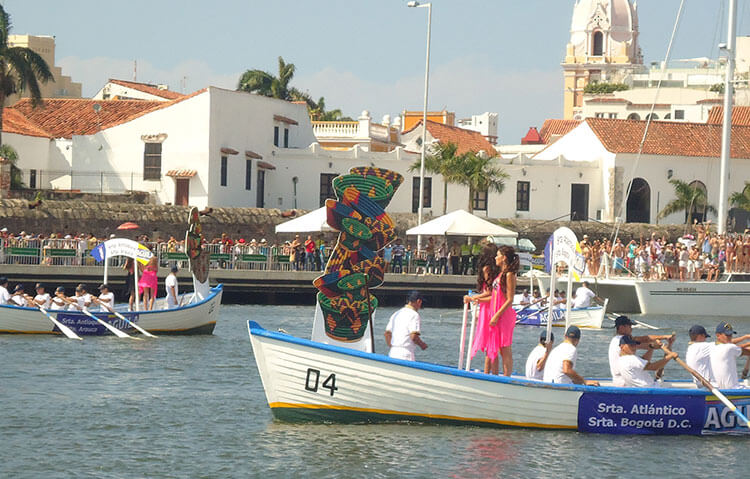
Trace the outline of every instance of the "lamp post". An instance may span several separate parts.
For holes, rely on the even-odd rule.
[[[428,96],[429,78],[430,43],[431,33],[431,3],[421,3],[417,1],[409,1],[407,6],[413,8],[420,8],[425,7],[428,9],[427,28],[427,35],[426,58],[424,96],[422,125],[420,173],[420,184],[418,214],[418,225],[422,226],[424,199],[424,170],[426,142],[426,123]],[[417,236],[417,251],[421,252],[421,235]]]

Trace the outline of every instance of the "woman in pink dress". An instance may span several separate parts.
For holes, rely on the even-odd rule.
[[[496,257],[496,264],[501,271],[493,283],[490,307],[491,317],[489,324],[489,329],[498,328],[500,354],[503,364],[503,373],[506,377],[511,375],[513,369],[512,348],[513,331],[516,321],[516,313],[512,306],[516,285],[516,277],[520,264],[520,259],[511,246],[502,246],[498,251]],[[499,374],[499,369],[496,360],[492,374]]]
[[[158,268],[158,260],[156,256],[152,256],[144,269],[141,277],[138,282],[139,292],[143,298],[144,310],[152,310],[157,292],[158,282],[157,276]]]
[[[488,245],[483,250],[478,262],[477,294],[464,296],[464,303],[471,302],[478,305],[478,311],[473,344],[471,346],[470,356],[472,359],[479,350],[486,353],[484,373],[488,374],[492,369],[493,362],[497,365],[499,346],[498,328],[489,328],[492,280],[496,277],[499,271],[494,261],[497,250],[496,245]]]

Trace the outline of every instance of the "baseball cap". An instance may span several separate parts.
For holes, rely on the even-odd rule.
[[[98,288],[100,290],[105,289],[109,290],[110,288],[108,284],[103,284],[105,283],[101,284],[100,284]]]
[[[625,345],[636,345],[640,344],[640,342],[635,340],[632,336],[633,335],[625,335],[621,337],[620,342],[620,346]]]
[[[78,284],[76,288],[77,291],[87,291],[87,288],[85,284],[81,283],[82,284]]]
[[[41,283],[36,283],[35,285],[35,289],[38,289],[46,287]]]
[[[547,333],[546,331],[542,331],[540,334],[540,341],[546,341]],[[554,341],[554,333],[550,333],[550,340],[553,341]]]
[[[636,323],[631,320],[630,319],[630,318],[624,315],[619,315],[615,320],[615,328],[626,325],[636,325]]]
[[[7,283],[8,281],[7,277],[3,276],[1,277],[0,278],[0,285]]]
[[[14,289],[14,293],[16,291],[22,291],[24,289],[22,284],[17,284]]]
[[[726,322],[721,322],[716,328],[716,332],[717,334],[721,333],[725,334],[730,335],[736,334],[731,324]]]
[[[692,338],[698,335],[705,335],[707,338],[710,337],[706,330],[703,326],[699,325],[695,325],[690,328],[689,332],[689,336]]]
[[[56,293],[65,293],[65,291],[64,287],[60,286],[56,288]]]
[[[173,273],[177,273],[179,270],[178,266],[174,265],[170,268],[170,271]]]
[[[576,326],[570,326],[567,330],[565,336],[568,338],[576,339],[580,339],[581,335],[581,333],[580,329]]]
[[[407,300],[409,302],[415,302],[418,300],[424,300],[423,296],[420,292],[416,290],[412,290],[409,294]]]

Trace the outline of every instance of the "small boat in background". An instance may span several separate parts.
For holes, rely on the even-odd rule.
[[[580,328],[596,329],[600,329],[606,314],[608,299],[605,299],[603,306],[595,306],[583,308],[572,308],[570,312],[569,325],[574,325]],[[549,319],[549,308],[521,308],[517,310],[517,319],[516,324],[532,326],[546,326]],[[561,308],[552,308],[552,315],[553,319],[552,326],[559,327],[565,327],[566,323],[566,310]]]

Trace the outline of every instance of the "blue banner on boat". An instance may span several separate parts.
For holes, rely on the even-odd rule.
[[[73,312],[68,313],[57,313],[56,319],[80,335],[111,335],[112,333],[104,326],[92,318],[81,313]],[[125,331],[132,329],[129,324],[113,314],[96,312],[96,317],[110,324],[116,328]],[[136,323],[139,316],[128,313],[127,318],[132,322]]]
[[[706,407],[705,397],[701,395],[665,395],[641,394],[584,393],[579,400],[578,417],[578,431],[612,434],[645,434],[678,435],[686,434],[700,435],[703,431]]]
[[[706,411],[703,434],[727,433],[736,434],[740,433],[745,434],[750,434],[750,429],[734,413],[717,399],[710,395],[706,403]],[[739,397],[728,395],[729,400],[747,417],[750,412],[750,396],[743,396]]]

